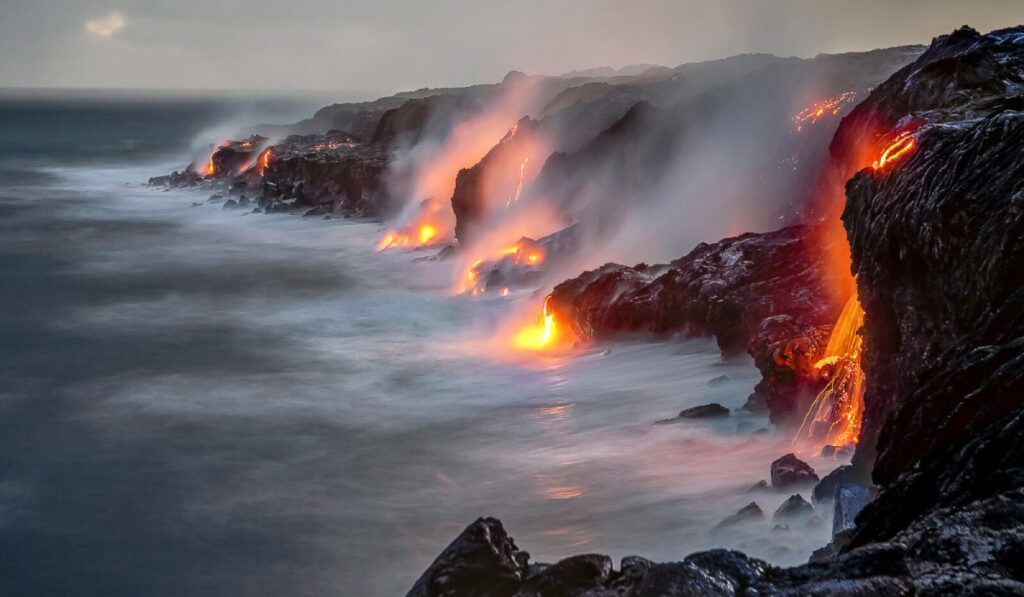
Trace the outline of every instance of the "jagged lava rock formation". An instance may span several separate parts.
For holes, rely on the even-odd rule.
[[[640,265],[629,267],[610,263],[555,286],[549,304],[559,321],[567,322],[579,338],[598,340],[635,332],[657,335],[715,336],[724,355],[749,351],[763,376],[752,397],[752,404],[767,404],[775,422],[782,423],[801,416],[824,383],[814,365],[825,348],[832,323],[842,306],[830,290],[831,271],[826,247],[812,241],[817,237],[809,226],[795,226],[764,234],[751,233],[709,244],[700,244],[684,257],[664,265]]]
[[[471,552],[458,539],[422,576],[410,595],[947,595],[1024,595],[1024,284],[1024,101],[1024,26],[983,35],[966,28],[936,39],[926,53],[880,86],[841,126],[832,149],[848,149],[855,130],[882,139],[913,127],[915,148],[892,166],[861,171],[848,183],[845,216],[865,319],[866,415],[854,466],[869,469],[881,492],[858,516],[849,542],[831,559],[783,570],[733,551],[715,550],[694,554],[680,562],[657,564],[637,557],[625,558],[617,571],[603,566],[531,566],[494,519],[476,521],[465,532],[485,539]],[[491,577],[516,582],[491,585],[482,580]],[[643,275],[642,269],[624,269],[623,277]],[[455,580],[460,574],[474,583],[463,585]],[[479,558],[480,552],[505,556]]]

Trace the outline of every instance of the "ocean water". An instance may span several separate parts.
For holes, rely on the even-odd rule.
[[[770,426],[764,417],[738,413],[725,420],[654,425],[683,408],[712,401],[738,409],[759,377],[748,359],[723,362],[711,341],[627,342],[587,347],[559,356],[522,355],[502,348],[501,321],[538,298],[525,291],[503,300],[451,297],[449,264],[420,260],[421,253],[374,252],[378,223],[228,213],[195,191],[158,192],[141,183],[183,165],[202,134],[243,112],[253,121],[312,112],[309,100],[239,106],[235,99],[101,97],[49,99],[0,98],[0,594],[157,595],[402,595],[442,548],[477,516],[497,516],[534,560],[551,561],[583,551],[678,560],[696,549],[733,546],[780,564],[800,563],[828,538],[829,514],[822,525],[772,534],[771,512],[790,494],[746,492],[788,448],[787,437],[754,432]],[[723,535],[710,532],[721,519],[756,499],[770,519]],[[821,475],[840,463],[808,457]],[[723,374],[729,380],[712,388],[708,381]]]

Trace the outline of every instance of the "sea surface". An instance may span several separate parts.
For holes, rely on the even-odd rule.
[[[22,94],[0,98],[0,595],[401,595],[448,542],[478,516],[496,516],[535,561],[550,561],[583,551],[673,560],[705,547],[733,546],[780,564],[800,563],[828,539],[829,514],[819,526],[772,533],[771,513],[789,494],[747,492],[790,447],[763,417],[735,412],[728,419],[655,425],[686,407],[715,401],[734,409],[742,405],[759,376],[747,358],[724,363],[711,340],[628,342],[586,347],[557,357],[520,354],[505,347],[500,321],[538,298],[528,291],[503,299],[452,298],[450,264],[420,260],[421,252],[375,252],[379,223],[226,212],[195,191],[160,192],[143,185],[149,177],[183,167],[198,144],[231,123],[288,122],[310,114],[323,100],[299,99]],[[722,535],[711,532],[719,521],[755,499],[769,519]],[[821,475],[840,463],[809,457]]]

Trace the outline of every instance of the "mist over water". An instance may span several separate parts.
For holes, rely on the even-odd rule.
[[[177,127],[161,125],[164,107],[130,105],[127,131],[88,127],[110,107],[81,106],[59,131],[61,143],[36,141],[53,123],[22,106],[0,140],[0,508],[0,594],[402,594],[442,548],[477,516],[497,516],[535,561],[552,561],[582,551],[678,560],[696,549],[730,545],[780,564],[799,563],[828,539],[830,524],[773,535],[769,520],[722,536],[709,533],[716,523],[754,499],[770,514],[790,493],[745,493],[788,448],[788,438],[755,432],[770,426],[764,417],[741,414],[722,420],[653,425],[684,408],[713,401],[738,410],[759,377],[748,359],[724,363],[712,341],[624,342],[561,356],[510,355],[494,338],[503,315],[518,303],[537,299],[524,292],[505,299],[451,298],[451,264],[418,260],[416,252],[375,252],[378,224],[224,212],[200,193],[152,191],[139,183],[183,161],[191,137],[208,125],[206,113],[176,102]],[[839,463],[807,458],[822,475]]]

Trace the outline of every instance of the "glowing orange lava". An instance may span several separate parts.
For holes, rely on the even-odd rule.
[[[859,438],[863,411],[864,374],[860,364],[860,357],[863,338],[858,332],[863,322],[864,312],[855,293],[848,299],[831,333],[824,357],[815,364],[816,369],[825,370],[830,380],[812,403],[798,431],[794,442],[804,440],[838,446],[856,444]]]
[[[213,159],[211,158],[208,163],[203,172],[204,176],[210,177],[216,175],[216,168]]]
[[[517,203],[522,192],[524,182],[525,170],[526,166],[530,159],[528,155],[520,164],[519,169],[518,177],[506,203],[506,208],[510,207],[512,203]]]
[[[814,104],[802,110],[792,118],[794,123],[796,132],[801,131],[804,126],[811,125],[817,122],[828,115],[835,116],[840,113],[844,105],[853,101],[856,96],[856,92],[848,91]]]
[[[389,248],[408,247],[413,245],[418,246],[425,246],[436,240],[438,236],[438,227],[430,223],[425,223],[418,226],[405,228],[401,231],[388,231],[377,244],[377,251],[385,250]]]
[[[876,160],[872,164],[872,169],[879,170],[897,160],[911,151],[915,146],[915,139],[911,131],[905,130],[898,135],[892,142],[888,144]]]
[[[437,229],[433,226],[429,224],[424,224],[426,225],[421,226],[418,233],[419,243],[422,245],[426,244],[432,240],[437,234]]]
[[[258,160],[257,167],[257,174],[260,176],[264,176],[267,169],[272,155],[272,152],[270,148],[266,148],[261,154]]]
[[[533,351],[542,351],[550,348],[559,340],[559,329],[554,314],[549,307],[550,295],[545,298],[542,315],[537,321],[519,330],[513,338],[513,345],[519,349]]]
[[[512,256],[514,264],[533,266],[543,263],[546,255],[540,245],[528,239],[523,239],[513,245],[499,250],[491,257],[490,261],[496,261]],[[485,263],[485,259],[477,259],[470,266],[466,272],[465,279],[457,289],[456,294],[468,292],[474,296],[483,293],[486,289],[483,284],[480,268]],[[506,289],[502,289],[502,296],[507,296]]]

